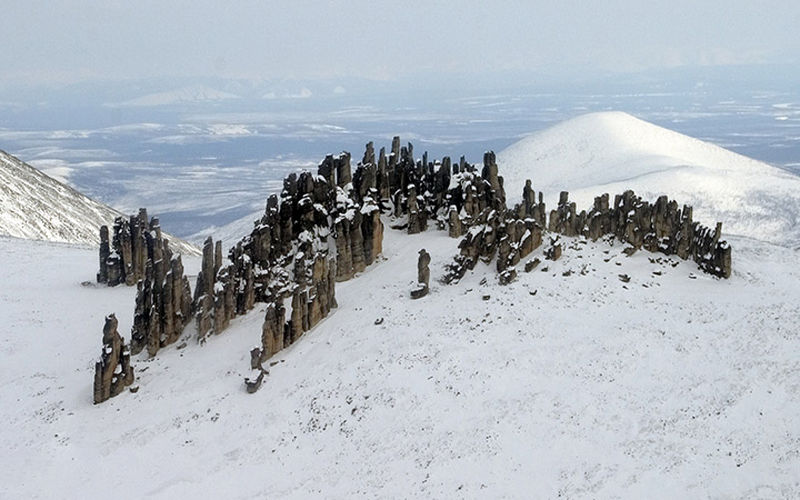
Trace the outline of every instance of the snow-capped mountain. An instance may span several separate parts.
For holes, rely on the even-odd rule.
[[[645,199],[655,200],[660,194],[668,194],[679,202],[693,206],[695,219],[711,224],[721,220],[725,233],[743,235],[795,247],[800,246],[800,176],[732,152],[720,147],[649,123],[622,112],[603,112],[583,115],[526,137],[498,154],[498,163],[510,199],[520,198],[525,179],[531,179],[535,189],[544,192],[549,206],[554,207],[561,190],[569,191],[571,200],[576,201],[579,210],[591,208],[592,198],[603,193],[618,193],[631,188]]]
[[[123,106],[144,107],[199,103],[206,103],[240,98],[240,96],[198,84],[163,92],[149,94],[116,104],[116,106]]]
[[[0,234],[20,238],[70,243],[95,246],[99,244],[99,226],[104,225],[112,225],[115,218],[124,214],[108,206],[92,200],[69,186],[54,179],[6,152],[0,150]],[[168,236],[173,249],[183,254],[198,254],[199,250],[194,246],[177,238]]]

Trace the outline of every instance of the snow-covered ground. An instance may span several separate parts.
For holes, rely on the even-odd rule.
[[[0,237],[0,252],[19,264],[3,267],[0,303],[0,400],[1,498],[105,497],[111,490],[117,498],[213,496],[226,498],[477,497],[794,498],[800,493],[800,389],[798,353],[800,306],[798,252],[762,242],[733,237],[734,273],[729,281],[704,276],[693,263],[641,252],[625,258],[620,244],[569,242],[559,262],[545,262],[507,287],[498,286],[493,268],[480,265],[457,285],[433,284],[429,297],[410,301],[418,250],[424,247],[432,254],[432,280],[441,276],[458,243],[436,230],[412,236],[386,230],[383,258],[355,279],[337,286],[338,310],[280,354],[260,392],[246,395],[242,380],[249,371],[249,349],[259,344],[264,308],[233,321],[231,329],[199,346],[187,327],[185,348],[167,347],[151,360],[135,357],[137,394],[127,392],[101,405],[91,405],[93,364],[99,353],[103,316],[115,311],[127,339],[133,310],[133,289],[81,286],[96,272],[95,250]]]
[[[525,179],[531,179],[535,190],[544,191],[549,206],[554,208],[560,191],[567,190],[580,209],[590,209],[594,197],[606,192],[613,195],[630,188],[645,199],[653,200],[665,193],[680,203],[693,206],[695,219],[711,225],[720,220],[727,234],[743,235],[795,247],[800,246],[800,177],[780,169],[716,146],[649,123],[622,112],[603,112],[583,115],[527,137],[498,154],[498,163],[510,200],[520,199]]]

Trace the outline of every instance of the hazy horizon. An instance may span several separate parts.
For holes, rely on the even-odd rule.
[[[800,61],[800,37],[796,37],[796,22],[800,17],[800,3],[778,0],[766,6],[757,3],[701,2],[682,1],[659,5],[623,0],[588,6],[583,2],[442,2],[436,3],[416,1],[381,4],[360,0],[342,5],[311,2],[237,2],[229,5],[209,1],[141,2],[111,2],[61,1],[8,2],[3,6],[4,28],[0,33],[1,83],[63,83],[144,78],[303,79],[355,77],[382,81],[397,80],[407,76],[430,74],[436,78],[497,72],[531,72],[547,75],[581,75],[585,77],[670,68],[760,64],[798,65]]]

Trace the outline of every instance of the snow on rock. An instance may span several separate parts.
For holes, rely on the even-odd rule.
[[[800,177],[785,171],[716,146],[649,123],[622,112],[603,112],[583,115],[529,136],[510,146],[498,155],[499,174],[503,176],[510,203],[519,199],[526,179],[532,179],[535,190],[544,191],[549,207],[555,206],[560,191],[567,190],[580,209],[589,209],[593,198],[605,192],[618,194],[630,188],[643,198],[653,201],[660,195],[666,194],[680,203],[693,206],[695,219],[709,225],[721,220],[725,234],[742,235],[793,247],[800,245]]]
[[[0,150],[0,234],[20,238],[98,246],[100,242],[99,231],[101,225],[113,225],[115,217],[125,216],[119,211],[91,199],[67,185],[52,178],[8,153]],[[165,234],[170,241],[172,248],[183,254],[199,254],[199,250],[194,246],[179,239]]]

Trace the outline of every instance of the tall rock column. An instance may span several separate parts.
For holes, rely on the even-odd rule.
[[[97,283],[109,283],[108,260],[111,253],[108,226],[104,225],[100,227],[100,230],[99,271],[97,274]]]
[[[202,343],[212,328],[214,301],[214,286],[216,277],[214,273],[215,262],[213,238],[209,237],[204,241],[201,271],[198,275],[195,293],[194,308],[196,313],[198,332],[198,338]]]
[[[417,287],[411,291],[411,299],[418,299],[427,295],[429,290],[429,285],[430,273],[429,266],[431,259],[431,255],[424,249],[420,249],[419,254],[417,268],[418,274]]]
[[[132,384],[134,379],[133,369],[130,363],[130,351],[117,331],[118,323],[114,313],[106,317],[103,332],[103,346],[100,359],[95,365],[93,396],[94,403],[97,404],[117,395],[122,392],[124,388]]]

